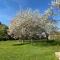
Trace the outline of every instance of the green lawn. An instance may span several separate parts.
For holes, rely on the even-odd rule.
[[[57,51],[58,50],[59,52],[60,48],[60,44],[58,42],[58,44],[55,42],[38,42],[26,44],[20,45],[22,44],[20,44],[16,41],[0,41],[0,60],[57,60],[57,59],[54,54],[56,50]]]

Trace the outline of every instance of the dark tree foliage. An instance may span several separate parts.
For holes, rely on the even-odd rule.
[[[7,32],[8,28],[9,27],[5,25],[0,22],[0,40],[7,40],[9,38]]]

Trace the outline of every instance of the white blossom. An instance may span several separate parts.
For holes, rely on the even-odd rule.
[[[52,6],[59,8],[60,8],[60,0],[53,0],[52,2]]]
[[[52,20],[51,21],[49,20],[49,16],[53,15],[52,14],[52,10],[51,9],[47,9],[43,15],[40,14],[39,10],[34,10],[34,11],[31,9],[26,9],[28,10],[24,10],[20,12],[21,13],[17,15],[12,21],[10,26],[9,27],[9,32],[10,36],[12,33],[14,36],[14,38],[32,38],[33,36],[43,32],[44,30],[47,34],[48,33],[52,32],[53,29],[52,29],[54,26],[54,24]],[[51,22],[52,21],[52,24]]]

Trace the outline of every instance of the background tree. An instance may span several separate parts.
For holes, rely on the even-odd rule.
[[[52,6],[55,7],[60,8],[60,0],[53,0],[52,2]]]
[[[8,38],[7,30],[9,28],[5,25],[1,23],[0,24],[0,39],[3,39],[1,40],[6,39]]]

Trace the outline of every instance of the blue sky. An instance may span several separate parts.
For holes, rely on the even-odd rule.
[[[0,0],[0,21],[5,24],[8,25],[10,24],[10,22],[14,17],[15,15],[16,17],[16,13],[22,9],[30,8],[34,9],[38,9],[42,12],[43,12],[48,8],[50,3],[51,3],[52,0]],[[58,17],[58,19],[59,19],[59,18]]]

